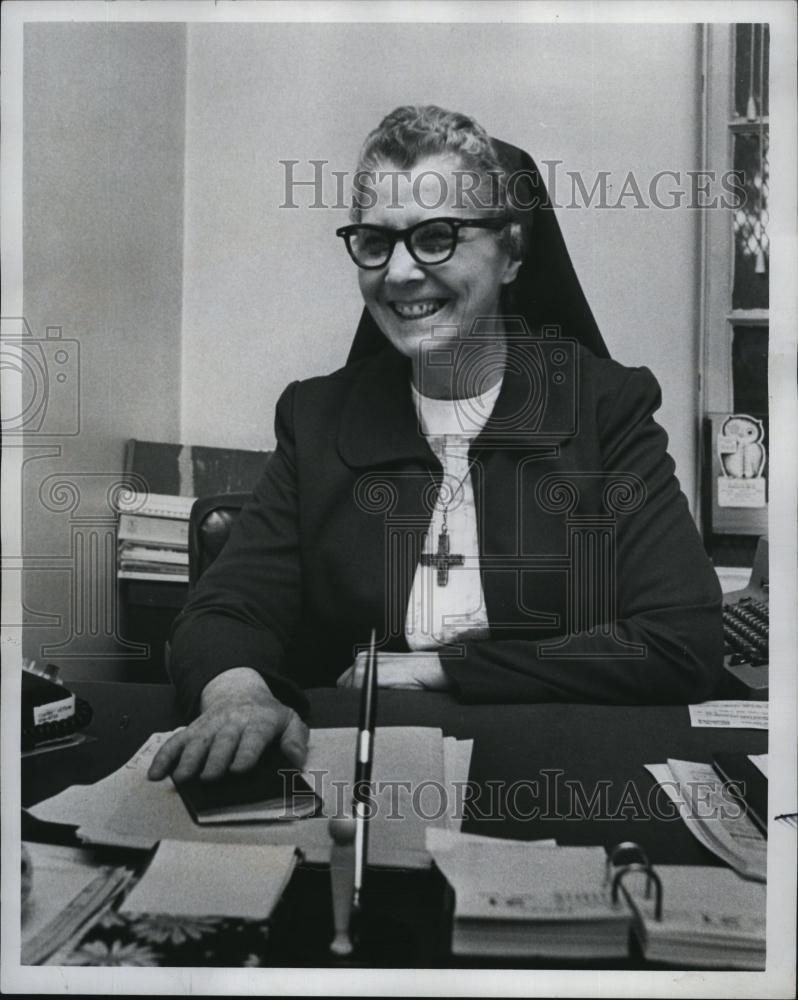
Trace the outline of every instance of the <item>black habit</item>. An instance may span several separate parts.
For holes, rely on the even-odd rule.
[[[530,379],[551,377],[553,341],[530,337],[511,342],[507,370],[493,414],[471,448],[482,579],[491,638],[442,649],[442,663],[460,699],[483,702],[560,701],[625,703],[696,702],[709,696],[716,685],[722,664],[721,593],[666,452],[667,436],[651,415],[660,405],[660,388],[647,368],[626,368],[572,343],[564,366],[567,385],[550,383],[544,407],[529,406]],[[276,451],[223,552],[201,578],[172,635],[171,670],[185,713],[195,713],[203,685],[225,669],[244,665],[258,669],[281,700],[302,709],[301,687],[333,685],[375,626],[384,649],[407,651],[403,628],[411,586],[434,501],[431,478],[440,483],[441,469],[420,430],[410,390],[410,362],[389,346],[330,375],[291,384],[276,408]],[[551,646],[575,629],[566,645]],[[580,560],[599,569],[576,570]]]
[[[528,230],[527,253],[504,309],[510,334],[507,368],[493,414],[471,447],[481,575],[491,636],[440,650],[442,662],[458,698],[481,702],[562,701],[624,703],[695,702],[712,694],[722,667],[721,592],[674,474],[665,432],[651,417],[660,405],[660,387],[647,368],[625,368],[611,360],[578,280],[543,182],[532,157],[511,145],[493,140],[513,183],[514,217]],[[333,685],[375,628],[382,648],[405,652],[404,623],[411,588],[442,470],[421,432],[410,393],[411,362],[389,346],[365,310],[346,367],[330,375],[291,384],[276,405],[276,451],[222,554],[203,576],[173,628],[170,669],[186,716],[196,713],[203,685],[227,668],[246,666],[259,670],[277,696],[302,711],[302,687]]]

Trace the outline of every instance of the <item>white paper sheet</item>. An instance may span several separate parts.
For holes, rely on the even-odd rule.
[[[768,729],[768,701],[716,700],[688,706],[692,727],[705,728]]]
[[[439,869],[454,888],[467,884],[475,871],[488,869],[494,856],[517,859],[515,863],[524,863],[525,853],[539,848],[544,850],[558,847],[555,840],[521,841],[456,832],[440,828],[431,828],[426,831],[426,847]]]
[[[162,840],[144,875],[119,909],[126,913],[166,914],[177,916],[217,916],[259,920],[268,919],[283,893],[294,867],[296,855],[293,846],[247,845],[227,845],[222,852],[216,844]]]

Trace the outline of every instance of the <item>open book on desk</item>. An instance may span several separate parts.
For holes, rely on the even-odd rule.
[[[76,785],[29,810],[40,820],[77,825],[79,837],[88,842],[149,849],[163,839],[248,844],[288,844],[298,846],[308,863],[328,863],[331,844],[327,820],[351,805],[356,732],[355,728],[311,730],[305,778],[323,800],[321,815],[291,821],[198,825],[192,820],[170,778],[154,784],[145,777],[152,758],[171,733],[154,734],[128,763],[95,785]],[[440,730],[426,727],[383,727],[376,730],[373,781],[375,806],[369,829],[369,862],[375,866],[423,868],[431,864],[425,845],[426,828],[436,826],[458,830],[462,819],[462,794],[457,795],[458,785],[467,780],[473,742],[444,738]]]
[[[456,893],[451,951],[457,955],[583,959],[604,959],[626,957],[632,928],[648,960],[699,967],[754,969],[765,967],[765,887],[746,881],[729,869],[700,866],[651,866],[647,863],[611,866],[602,847],[561,847],[543,843],[480,838],[431,829],[426,840],[435,863]],[[626,843],[615,850],[635,847]]]

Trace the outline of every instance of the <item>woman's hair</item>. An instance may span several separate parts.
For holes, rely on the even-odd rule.
[[[480,124],[464,113],[447,111],[435,105],[404,105],[389,113],[366,138],[359,155],[356,173],[355,193],[350,214],[353,222],[360,222],[361,208],[357,196],[357,177],[372,174],[389,164],[401,170],[408,170],[427,157],[446,155],[458,157],[465,171],[479,175],[479,198],[484,203],[486,187],[491,193],[486,209],[506,211],[513,208],[508,202],[508,173],[498,156],[491,138]],[[513,260],[524,257],[524,233],[520,224],[511,222],[501,233],[502,244]],[[474,190],[473,186],[463,191]]]

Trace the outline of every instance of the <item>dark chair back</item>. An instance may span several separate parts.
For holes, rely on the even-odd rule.
[[[227,493],[198,498],[191,509],[189,524],[189,589],[193,589],[198,579],[219,554],[228,538],[233,524],[239,515],[243,505],[250,499],[251,493]]]

